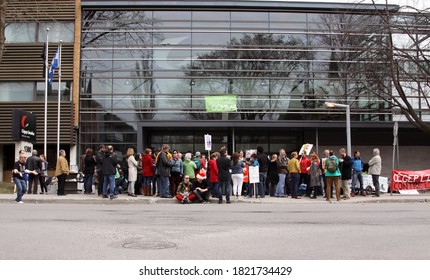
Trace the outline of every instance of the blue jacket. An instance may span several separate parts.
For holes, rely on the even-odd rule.
[[[250,165],[251,166],[259,166],[259,164],[258,160],[254,160]]]
[[[234,174],[243,174],[243,168],[245,167],[245,163],[244,165],[243,161],[239,160],[237,164],[235,165],[232,164],[231,169],[231,173]]]
[[[361,159],[361,157],[357,158],[354,157],[352,160],[353,164],[352,167],[353,171],[362,171],[363,169],[363,163]]]
[[[183,174],[183,163],[181,159],[179,157],[178,160],[176,160],[172,158],[171,161],[172,165],[171,170],[171,172],[177,172]]]

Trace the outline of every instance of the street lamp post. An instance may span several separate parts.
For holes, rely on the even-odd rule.
[[[401,112],[400,108],[396,108],[398,107],[394,108],[393,109],[393,119],[394,123],[393,132],[393,153],[392,166],[392,170],[396,169],[395,168],[399,169],[399,151],[398,132],[398,124],[400,120],[401,116]],[[395,161],[397,165],[395,167]],[[397,154],[397,159],[396,157]]]
[[[351,133],[350,114],[350,106],[346,104],[341,104],[329,102],[325,102],[325,106],[328,108],[345,108],[346,110],[346,125],[347,145],[347,154],[350,156],[352,156],[351,151]]]

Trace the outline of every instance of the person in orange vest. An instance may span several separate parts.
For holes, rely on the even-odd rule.
[[[249,196],[250,193],[249,188],[249,167],[246,163],[245,166],[243,169],[243,182],[244,186],[243,186],[246,191],[246,192],[245,196]]]

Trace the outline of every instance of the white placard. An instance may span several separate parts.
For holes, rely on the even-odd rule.
[[[259,166],[249,166],[249,183],[259,183]]]
[[[387,193],[388,191],[388,178],[386,177],[380,176],[379,178],[380,192]],[[372,176],[370,175],[363,174],[363,187],[365,188],[369,186],[374,190]],[[356,185],[357,187],[357,184]]]
[[[205,150],[209,151],[212,150],[212,140],[211,135],[207,134],[204,135],[205,146]]]
[[[309,155],[313,147],[313,144],[305,143],[307,144],[303,144],[303,145],[299,152],[299,155],[302,155],[304,153],[307,155]]]
[[[252,154],[257,154],[257,150],[255,149],[249,149],[251,150],[246,150],[245,156],[248,160],[250,158]]]

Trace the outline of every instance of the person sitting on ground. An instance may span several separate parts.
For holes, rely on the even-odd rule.
[[[210,188],[207,182],[206,178],[206,174],[203,168],[196,176],[196,178],[193,186],[194,188],[193,192],[195,195],[197,200],[202,203],[209,203],[209,192]]]
[[[181,202],[182,203],[188,203],[189,201],[189,197],[190,191],[191,191],[189,186],[185,186],[183,194],[183,198]]]
[[[176,198],[182,203],[185,204],[189,203],[195,198],[195,194],[193,193],[192,192],[192,182],[191,184],[189,175],[185,175],[184,177],[184,181],[183,181],[179,184],[178,189],[176,194]]]

